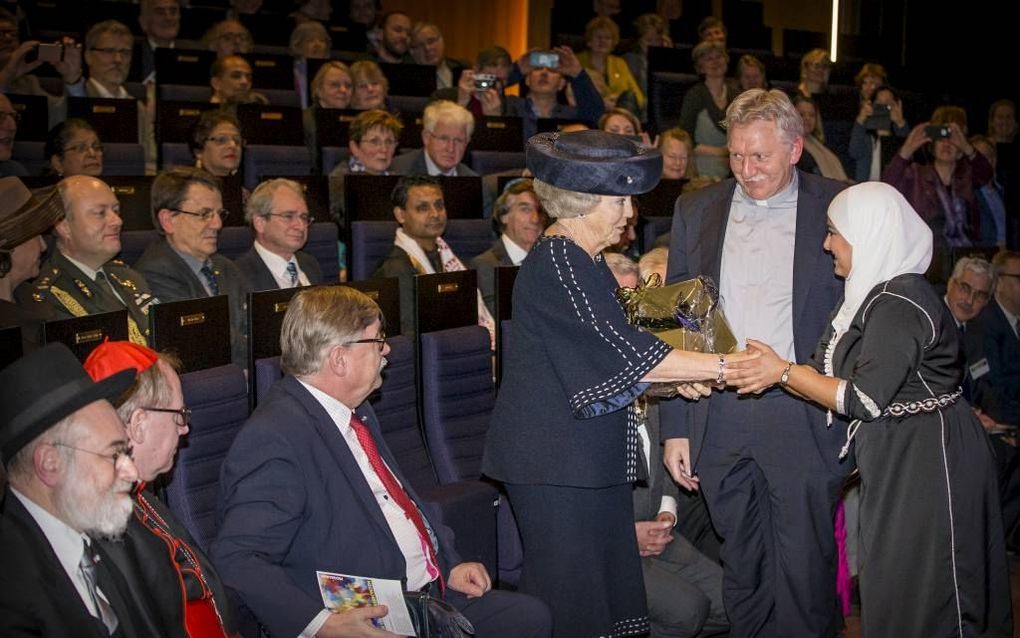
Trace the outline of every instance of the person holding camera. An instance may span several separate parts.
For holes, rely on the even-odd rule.
[[[538,132],[537,119],[542,118],[575,119],[594,125],[604,113],[603,101],[592,79],[572,50],[564,45],[547,51],[531,50],[517,61],[517,66],[524,78],[524,83],[527,88],[526,97],[507,96],[506,115],[523,118],[524,136],[526,140]],[[562,104],[558,98],[559,93],[569,85],[573,95],[572,104]]]
[[[952,249],[979,244],[981,211],[977,198],[978,190],[993,178],[993,170],[989,161],[976,150],[967,138],[967,118],[965,110],[958,106],[947,105],[936,108],[929,122],[920,123],[911,130],[898,153],[884,170],[881,180],[896,187],[932,229],[934,234],[934,256],[927,274],[932,283],[943,284],[948,280],[952,267]],[[914,156],[923,148],[928,161],[921,161]]]
[[[902,102],[889,86],[880,86],[872,91],[872,97],[862,101],[859,112],[852,127],[848,150],[850,157],[855,161],[854,178],[856,182],[871,181],[880,181],[885,155],[884,147],[894,143],[893,137],[901,140],[907,137],[910,128],[903,114]]]
[[[19,42],[17,18],[6,9],[0,8],[0,93],[40,95],[49,97],[51,102],[61,96],[53,96],[42,87],[38,78],[31,73],[44,64],[51,64],[60,75],[64,84],[64,95],[84,95],[84,85],[82,71],[82,55],[81,48],[72,38],[66,37],[55,43],[42,43],[36,40]]]

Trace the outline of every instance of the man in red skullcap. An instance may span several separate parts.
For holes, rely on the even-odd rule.
[[[114,562],[135,560],[142,565],[140,586],[146,587],[155,601],[168,636],[214,638],[222,638],[232,635],[232,609],[219,577],[210,561],[170,510],[147,486],[172,468],[179,438],[188,432],[190,412],[185,406],[176,358],[127,341],[107,341],[93,351],[84,364],[86,371],[97,381],[127,369],[137,370],[136,381],[116,411],[125,425],[139,479],[134,495],[134,514],[128,524],[123,543],[104,545]]]

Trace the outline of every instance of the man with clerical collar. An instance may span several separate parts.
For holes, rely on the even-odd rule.
[[[437,178],[423,175],[408,175],[399,180],[391,195],[394,217],[400,226],[396,231],[393,249],[375,272],[372,277],[397,277],[399,281],[401,310],[401,333],[409,335],[414,333],[414,275],[466,270],[465,266],[442,237],[446,229],[447,217],[442,187]],[[491,316],[479,294],[479,324],[488,328],[491,335],[494,327]]]
[[[252,249],[239,258],[235,262],[245,278],[250,289],[254,291],[296,287],[322,283],[323,279],[321,269],[314,258],[301,250],[307,241],[309,229],[314,220],[311,216],[300,184],[288,179],[278,178],[261,183],[253,192],[246,203],[245,218],[254,231],[255,238]]]
[[[477,273],[478,287],[490,312],[495,313],[495,268],[501,266],[519,266],[545,229],[547,218],[534,192],[531,179],[519,179],[507,185],[495,203],[492,219],[493,226],[499,236],[490,249],[471,260],[470,265]]]
[[[474,117],[462,106],[446,100],[439,100],[431,103],[425,108],[422,121],[422,138],[423,148],[403,154],[393,159],[390,169],[390,173],[404,175],[425,174],[435,176],[477,176],[477,173],[461,162],[474,130]]]
[[[117,412],[125,427],[139,481],[133,490],[133,513],[120,542],[99,541],[115,565],[130,565],[133,557],[141,567],[139,584],[149,592],[156,605],[165,638],[227,638],[233,619],[233,610],[215,568],[188,531],[152,489],[153,484],[172,469],[180,437],[189,432],[190,410],[185,406],[181,382],[177,372],[180,363],[171,355],[157,353],[146,347],[124,341],[107,341],[92,351],[82,366],[97,383],[125,370],[138,374],[129,393],[121,397]]]
[[[128,312],[129,337],[134,343],[145,344],[149,335],[149,313],[151,305],[158,302],[144,276],[123,262],[114,258],[121,250],[121,227],[120,206],[116,196],[106,183],[94,177],[82,175],[64,178],[57,187],[63,202],[64,216],[55,226],[56,248],[40,269],[40,275],[32,284],[24,286],[18,295],[22,303],[44,303],[55,318],[70,318],[115,311],[126,308]]]
[[[162,172],[152,181],[151,192],[153,224],[163,239],[150,244],[136,264],[137,269],[144,274],[154,293],[164,302],[227,295],[229,300],[233,361],[244,367],[247,357],[245,330],[245,305],[248,288],[241,273],[232,261],[217,253],[219,232],[223,225],[223,220],[229,213],[223,207],[219,180],[204,170],[191,167],[176,167]]]
[[[140,567],[136,561],[116,565],[96,540],[121,537],[132,513],[131,489],[138,476],[124,427],[111,403],[132,384],[134,371],[123,371],[95,384],[66,346],[54,342],[23,357],[0,372],[0,450],[8,478],[0,521],[0,635],[77,636],[89,637],[162,635],[148,590],[130,586]]]

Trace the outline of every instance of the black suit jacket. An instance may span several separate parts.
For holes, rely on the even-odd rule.
[[[833,197],[847,185],[840,182],[798,171],[799,185],[794,258],[792,311],[795,354],[798,362],[806,362],[811,356],[843,294],[843,282],[834,275],[831,257],[821,248],[826,234],[827,208]],[[681,281],[706,274],[719,283],[724,238],[732,199],[737,183],[731,178],[680,197],[675,206],[669,252],[668,277],[670,282]],[[694,402],[678,399],[662,402],[662,438],[689,437],[691,441],[691,462],[695,466],[709,421],[711,399]],[[838,453],[845,437],[844,427],[826,427],[825,411],[805,403],[808,427],[827,465],[836,473],[847,471],[839,466]]]
[[[134,267],[144,275],[154,293],[162,302],[168,302],[209,297],[208,293],[202,283],[181,256],[179,256],[165,239],[151,243]],[[229,301],[232,353],[232,360],[243,368],[247,370],[246,317],[246,296],[249,289],[242,274],[234,263],[222,255],[215,254],[210,258],[220,294],[227,294]]]
[[[276,280],[253,246],[249,251],[235,260],[235,264],[243,276],[250,291],[274,290],[279,288]],[[298,251],[295,255],[300,269],[308,278],[311,285],[321,284],[323,280],[321,269],[316,259],[304,252]]]
[[[8,488],[4,492],[3,512],[0,518],[0,634],[6,638],[22,636],[83,637],[108,638],[108,634],[89,612],[41,529],[18,498]],[[112,563],[102,546],[97,546],[100,563],[106,560],[106,568],[115,583],[113,588],[104,587],[102,577],[99,585],[120,620],[118,634],[128,637],[167,635],[156,619],[155,608],[145,588],[135,588],[129,585],[124,572]]]
[[[315,575],[316,570],[370,577],[405,580],[406,562],[366,479],[339,430],[327,412],[300,382],[289,376],[276,383],[235,438],[222,468],[220,487],[220,528],[210,551],[226,586],[234,590],[274,636],[296,636],[324,608]],[[426,510],[386,445],[371,407],[367,402],[355,410],[373,434],[383,460],[421,509],[439,540],[439,558],[444,575],[461,561],[453,549],[453,533]]]
[[[490,249],[472,259],[469,267],[476,270],[477,286],[490,313],[495,317],[495,268],[502,266],[510,266],[514,265],[507,253],[501,236],[493,244]]]
[[[983,406],[992,418],[999,422],[1014,425],[1020,425],[1020,340],[1009,324],[996,299],[992,299],[979,316],[978,321],[983,329],[984,341],[984,352],[988,360],[990,372],[979,380]]]

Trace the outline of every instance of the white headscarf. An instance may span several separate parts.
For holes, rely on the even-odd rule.
[[[864,182],[845,189],[833,199],[828,209],[828,217],[831,223],[852,247],[851,270],[846,278],[844,301],[831,323],[835,331],[831,344],[835,344],[846,331],[868,293],[878,284],[902,274],[911,273],[924,274],[931,262],[933,241],[931,230],[898,190],[892,186],[881,182]]]

